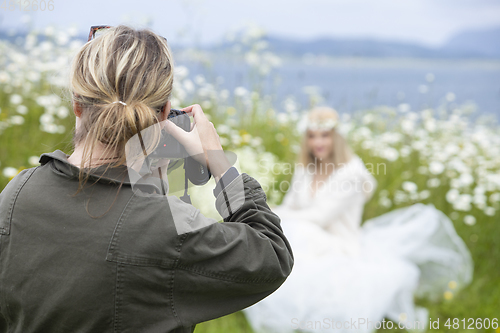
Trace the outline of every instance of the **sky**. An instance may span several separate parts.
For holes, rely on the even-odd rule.
[[[64,29],[74,26],[82,35],[88,33],[90,25],[116,25],[122,23],[130,24],[137,28],[149,25],[155,31],[164,36],[173,44],[187,44],[206,45],[223,40],[228,32],[235,31],[249,25],[258,26],[270,34],[292,39],[305,40],[328,37],[353,38],[365,38],[411,42],[429,46],[439,46],[454,34],[464,30],[489,28],[500,25],[500,1],[496,0],[309,0],[305,1],[291,0],[150,0],[107,0],[52,0],[53,10],[21,11],[18,4],[12,12],[7,7],[0,8],[0,30],[42,28],[51,25]],[[22,0],[22,4],[31,3],[35,0]]]

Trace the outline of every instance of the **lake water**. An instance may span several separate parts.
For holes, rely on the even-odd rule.
[[[409,104],[412,110],[419,110],[430,106],[435,107],[447,103],[451,109],[458,104],[472,102],[477,105],[478,114],[493,114],[500,120],[500,60],[444,60],[408,59],[368,59],[346,58],[338,59],[332,58],[312,61],[294,60],[286,60],[263,79],[263,91],[276,97],[273,103],[278,110],[283,110],[283,100],[288,96],[292,96],[305,109],[308,104],[308,96],[304,91],[304,86],[316,86],[319,93],[323,98],[323,104],[331,106],[341,112],[350,113],[379,105],[399,106],[402,102]],[[215,60],[210,70],[194,63],[182,63],[178,57],[175,63],[186,65],[190,71],[190,75],[204,74],[209,82],[219,76],[220,86],[231,90],[238,86],[251,87],[252,81],[248,71],[248,66],[240,61]]]

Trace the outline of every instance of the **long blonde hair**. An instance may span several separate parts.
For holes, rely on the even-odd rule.
[[[159,114],[170,98],[173,86],[173,57],[165,39],[148,29],[136,30],[127,26],[122,25],[111,28],[98,37],[86,43],[76,55],[72,64],[70,76],[70,84],[74,101],[81,106],[80,127],[74,132],[73,145],[84,145],[79,177],[79,191],[88,179],[88,173],[84,173],[84,167],[90,164],[96,146],[102,144],[105,148],[102,156],[112,155],[117,157],[105,167],[117,167],[126,163],[125,144],[135,134],[159,122]],[[155,147],[147,147],[149,151]]]
[[[352,158],[354,154],[346,140],[336,129],[338,125],[339,116],[336,110],[332,108],[324,106],[316,107],[310,110],[307,115],[307,126],[314,124],[320,124],[331,123],[336,124],[334,127],[328,130],[333,140],[333,145],[331,159],[328,163],[333,163],[336,170],[346,165]],[[298,158],[298,162],[302,164],[305,167],[316,166],[316,160],[308,145],[307,134],[308,129],[306,129],[302,138],[301,149]]]

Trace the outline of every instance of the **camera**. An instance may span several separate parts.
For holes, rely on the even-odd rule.
[[[194,185],[203,185],[208,182],[211,177],[211,174],[207,167],[195,160],[194,157],[188,154],[184,146],[180,143],[171,135],[162,129],[160,142],[157,147],[148,157],[149,161],[165,159],[170,159],[171,161],[168,166],[167,173],[177,168],[183,164],[185,173],[185,189],[186,191],[188,186],[187,179]],[[189,116],[186,112],[176,109],[171,109],[167,119],[171,121],[185,131],[191,131],[191,122]],[[185,201],[189,199],[186,192],[185,196],[187,196]]]
[[[159,159],[163,158],[170,159],[182,159],[188,157],[188,154],[186,150],[183,145],[178,142],[173,136],[169,134],[165,131],[162,131],[162,136],[159,144],[156,149],[150,156],[155,159]],[[171,109],[167,119],[171,121],[176,125],[181,128],[185,131],[189,132],[191,125],[190,118],[186,112],[175,109]]]

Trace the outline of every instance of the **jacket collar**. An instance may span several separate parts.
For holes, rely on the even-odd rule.
[[[147,177],[149,178],[140,177],[137,173],[131,178],[140,180],[132,185],[130,179],[129,172],[135,172],[134,170],[124,165],[111,168],[112,167],[107,168],[107,163],[91,170],[85,169],[84,172],[89,174],[89,180],[92,180],[107,183],[113,183],[127,185],[138,187],[142,190],[149,192],[153,190],[160,193],[161,183],[161,179],[154,177]],[[40,156],[39,162],[42,166],[48,163],[55,172],[61,173],[70,178],[77,178],[81,169],[67,161],[69,156],[60,150],[56,150],[51,153],[45,153]],[[164,187],[168,188],[168,183],[164,181]]]

